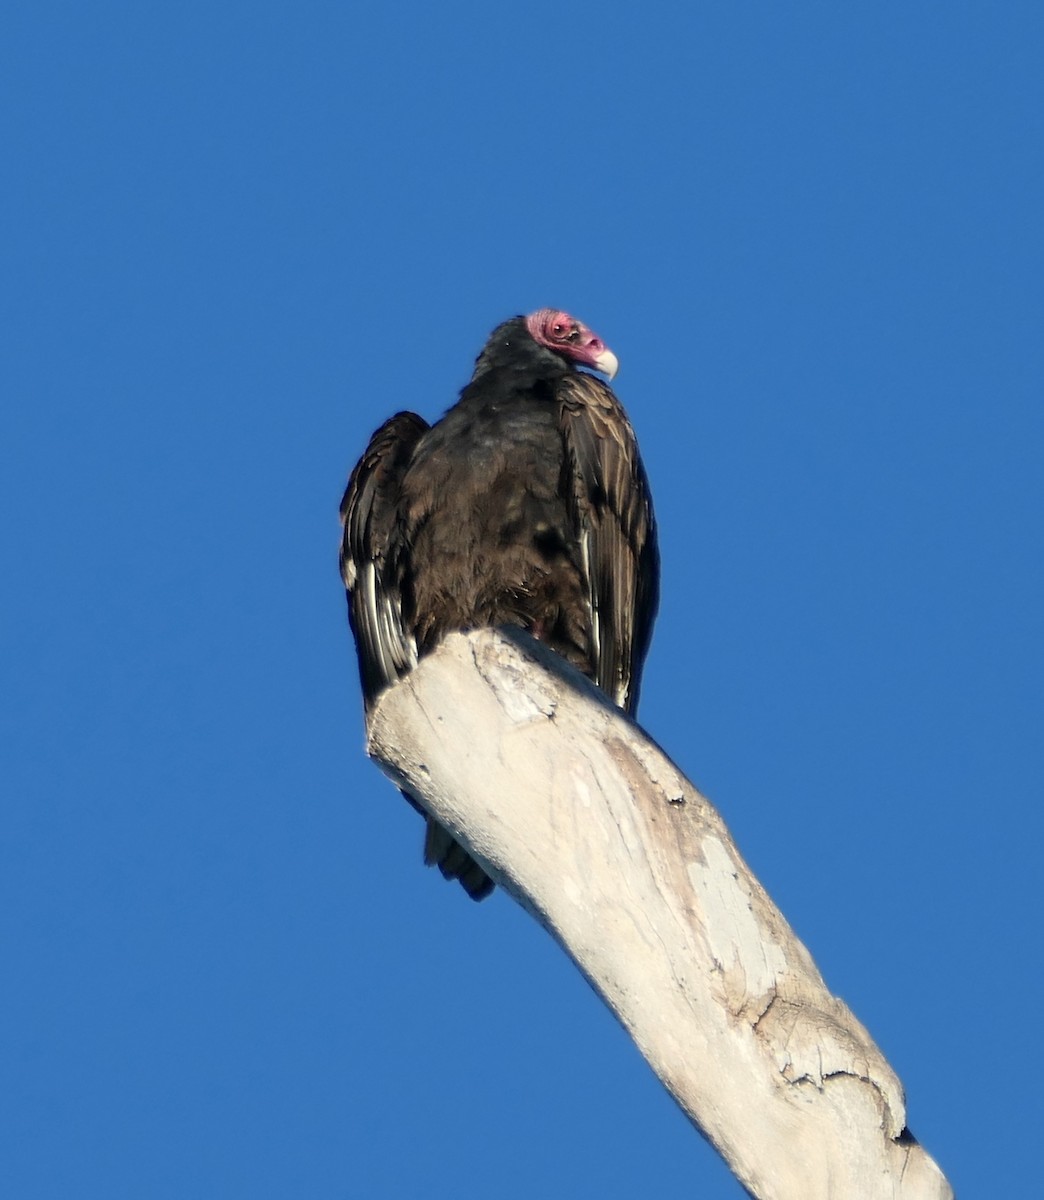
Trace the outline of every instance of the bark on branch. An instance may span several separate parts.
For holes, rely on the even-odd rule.
[[[378,702],[369,725],[369,752],[387,774],[431,811],[498,882],[556,938],[624,1025],[670,1093],[721,1153],[751,1195],[762,1200],[943,1200],[953,1193],[935,1163],[906,1131],[903,1087],[877,1047],[843,1001],[829,993],[809,954],[743,861],[719,815],[643,732],[570,667],[524,634],[481,630],[453,636]]]

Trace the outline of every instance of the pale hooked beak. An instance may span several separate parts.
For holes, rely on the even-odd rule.
[[[610,381],[614,378],[618,370],[619,365],[617,357],[609,349],[605,349],[597,354],[592,356],[591,364],[594,369],[605,375]]]

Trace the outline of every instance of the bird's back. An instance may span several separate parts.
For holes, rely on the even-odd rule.
[[[404,619],[422,654],[450,630],[491,625],[516,625],[527,629],[587,673],[591,672],[590,644],[585,625],[585,588],[575,534],[562,487],[564,449],[554,392],[542,381],[502,380],[495,371],[464,392],[460,402],[420,440],[402,483],[401,543],[410,550],[403,558]]]

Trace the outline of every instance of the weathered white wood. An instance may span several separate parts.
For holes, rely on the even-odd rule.
[[[574,671],[526,636],[484,630],[453,636],[380,700],[370,719],[369,751],[388,775],[420,799],[505,889],[550,931],[613,1010],[681,1107],[715,1145],[748,1191],[760,1200],[940,1200],[953,1194],[933,1160],[905,1132],[905,1104],[901,1084],[867,1033],[842,1001],[828,992],[808,952],[743,861],[719,815],[645,734]]]

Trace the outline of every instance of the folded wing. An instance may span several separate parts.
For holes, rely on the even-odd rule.
[[[594,681],[618,704],[632,714],[636,712],[642,665],[647,652],[658,601],[659,560],[655,524],[649,488],[632,428],[624,410],[610,388],[592,375],[578,372],[564,376],[557,384],[560,407],[560,421],[565,445],[568,494],[590,592],[591,652]]]

